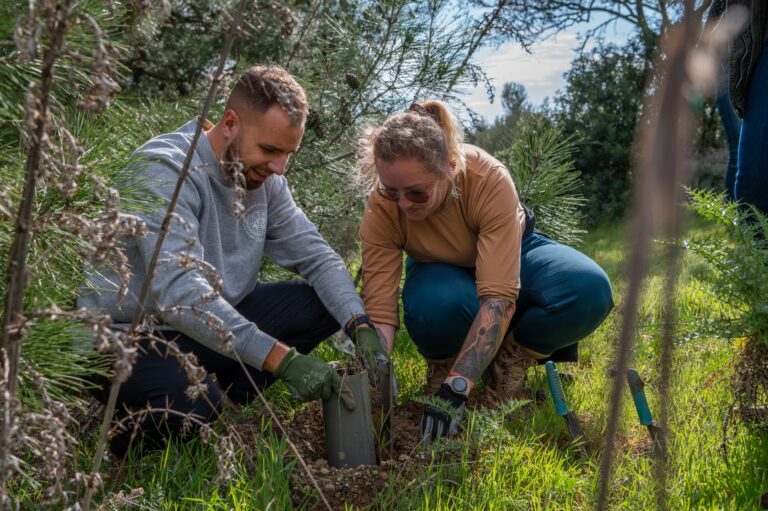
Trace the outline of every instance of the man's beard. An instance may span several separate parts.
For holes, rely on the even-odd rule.
[[[245,169],[239,156],[239,152],[234,147],[239,143],[239,139],[228,146],[225,152],[224,158],[221,163],[224,170],[234,181],[240,179],[239,186],[246,188],[248,190],[254,190],[260,187],[264,183],[257,181],[249,181],[247,178],[247,173],[249,169]]]

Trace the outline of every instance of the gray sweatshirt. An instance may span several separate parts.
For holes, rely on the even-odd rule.
[[[276,341],[236,311],[235,307],[258,283],[260,266],[265,255],[284,268],[297,273],[308,281],[330,313],[342,326],[354,315],[364,313],[364,309],[342,260],[320,236],[315,226],[295,204],[284,176],[273,175],[258,189],[247,191],[244,201],[245,215],[240,221],[232,214],[235,188],[221,166],[206,136],[202,134],[197,144],[187,180],[184,184],[175,211],[179,218],[173,220],[162,247],[160,258],[145,306],[145,311],[156,315],[168,326],[227,356],[221,345],[221,337],[207,327],[207,313],[217,316],[234,336],[233,348],[246,364],[260,369]],[[197,121],[193,120],[174,132],[151,139],[136,151],[141,160],[139,177],[164,204],[150,213],[140,215],[151,233],[143,238],[124,239],[125,252],[132,269],[128,295],[120,307],[117,295],[119,280],[113,271],[103,268],[87,270],[87,283],[82,289],[77,305],[109,314],[116,323],[131,323],[164,215],[193,136]],[[223,282],[223,292],[212,301],[202,298],[214,291],[199,265],[179,265],[179,256],[188,255],[214,266]]]

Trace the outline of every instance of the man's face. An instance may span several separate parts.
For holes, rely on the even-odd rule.
[[[281,108],[276,105],[261,113],[252,113],[240,116],[239,128],[235,137],[227,148],[224,157],[225,168],[231,168],[240,162],[248,191],[258,188],[273,174],[283,175],[290,156],[297,150],[304,132],[304,123],[291,125],[291,116]]]

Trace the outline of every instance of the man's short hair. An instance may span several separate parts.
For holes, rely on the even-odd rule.
[[[237,111],[239,107],[245,107],[259,113],[263,113],[273,106],[278,105],[291,115],[292,124],[297,124],[304,120],[308,114],[308,104],[305,91],[291,75],[281,67],[276,65],[258,65],[251,68],[238,79],[230,94],[226,107]]]

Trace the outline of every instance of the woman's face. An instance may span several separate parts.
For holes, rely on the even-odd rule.
[[[434,213],[444,200],[448,187],[448,178],[427,170],[422,162],[415,158],[400,158],[389,163],[380,159],[376,159],[376,167],[380,182],[379,193],[386,198],[395,202],[408,218],[412,220],[422,220]]]

